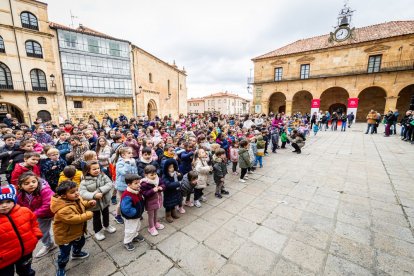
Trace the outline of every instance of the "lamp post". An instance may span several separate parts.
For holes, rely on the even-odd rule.
[[[52,74],[50,75],[51,85],[52,87],[56,87],[55,81],[55,77],[54,74]]]

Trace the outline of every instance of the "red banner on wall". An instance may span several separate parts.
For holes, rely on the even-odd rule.
[[[348,108],[357,108],[358,106],[358,100],[360,99],[356,98],[349,98],[348,101]]]
[[[311,104],[311,108],[320,108],[320,99],[312,99]]]

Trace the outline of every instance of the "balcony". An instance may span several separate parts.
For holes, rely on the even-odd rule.
[[[48,87],[43,86],[33,87],[31,83],[32,82],[12,81],[12,83],[6,83],[8,84],[2,83],[0,85],[0,90],[3,91],[17,91],[24,92],[25,90],[29,92],[31,91],[35,92],[56,92],[54,91],[49,91],[48,88]],[[51,86],[53,85],[49,84],[50,87],[53,87]]]
[[[269,79],[256,82],[250,84],[258,84],[275,83],[289,81],[294,81],[298,80],[305,81],[310,79],[327,78],[333,77],[348,76],[368,74],[375,74],[387,72],[394,72],[401,71],[414,70],[414,60],[403,60],[405,61],[400,61],[382,62],[378,71],[379,72],[368,73],[368,65],[360,66],[350,66],[338,67],[326,68],[322,70],[312,70],[312,64],[310,67],[310,71],[309,78],[305,79],[301,79],[299,69],[296,76],[287,78],[282,76],[282,79],[280,81],[276,81],[273,79]]]

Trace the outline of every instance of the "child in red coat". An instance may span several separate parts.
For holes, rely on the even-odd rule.
[[[0,187],[0,236],[2,241],[2,245],[0,248],[0,275],[9,276],[13,276],[16,269],[17,275],[35,275],[35,271],[31,267],[32,252],[35,248],[38,241],[42,236],[35,215],[27,208],[16,204],[16,191],[15,187],[11,185]]]
[[[28,171],[32,171],[38,176],[40,176],[40,166],[38,165],[40,158],[40,154],[36,152],[26,152],[24,155],[24,162],[16,164],[16,165],[11,175],[11,184],[13,184],[16,188],[18,185],[18,180],[19,176]]]

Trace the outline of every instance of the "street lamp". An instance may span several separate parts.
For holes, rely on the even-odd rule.
[[[142,86],[139,86],[138,89],[139,92],[136,94],[141,94],[142,92],[142,88],[143,90]]]
[[[51,86],[54,87],[56,86],[55,82],[55,78],[54,74],[51,74],[50,77],[51,82]]]

